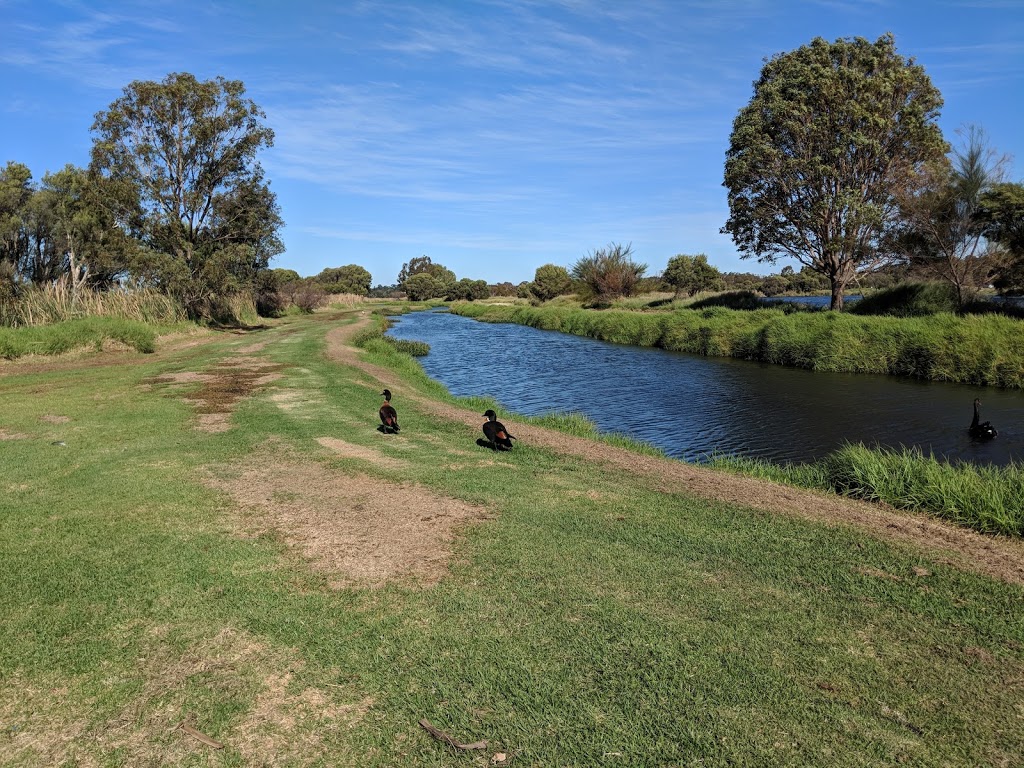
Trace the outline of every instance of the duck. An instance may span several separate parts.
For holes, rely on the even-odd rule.
[[[397,412],[390,402],[392,398],[392,392],[388,389],[384,389],[381,394],[385,399],[379,410],[379,416],[382,424],[379,430],[387,434],[393,434],[400,431]]]
[[[980,399],[976,398],[974,401],[974,412],[973,419],[968,431],[972,438],[989,439],[994,438],[998,433],[996,429],[991,423],[987,421],[979,423],[980,417]]]
[[[511,450],[513,446],[511,441],[516,438],[507,432],[506,428],[501,422],[497,421],[497,415],[493,409],[489,409],[482,415],[488,420],[481,426],[486,439],[486,443],[494,450]]]

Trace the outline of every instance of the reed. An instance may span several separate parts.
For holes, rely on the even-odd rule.
[[[1019,320],[995,314],[960,316],[948,313],[912,318],[863,316],[830,312],[790,312],[773,307],[744,312],[720,306],[652,312],[554,307],[500,306],[462,303],[451,306],[454,313],[489,322],[512,322],[546,330],[554,330],[619,343],[650,346],[708,356],[728,356],[820,371],[886,374],[1008,388],[1024,388],[1024,324]]]
[[[182,307],[167,295],[151,288],[121,289],[106,291],[82,290],[75,291],[64,281],[56,283],[29,287],[21,293],[16,301],[0,304],[0,326],[16,327],[45,325],[90,317],[108,317],[128,319],[157,324],[173,324],[187,320]]]
[[[886,503],[896,508],[931,514],[986,533],[1024,536],[1024,465],[1012,464],[1005,467],[946,462],[913,447],[899,450],[871,448],[857,444],[845,446],[815,463],[777,465],[764,460],[730,457],[713,457],[711,466],[797,486],[830,491],[843,495]]]

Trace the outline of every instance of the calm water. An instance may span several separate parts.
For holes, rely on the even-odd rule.
[[[604,431],[621,433],[657,445],[671,455],[699,462],[715,452],[784,461],[807,461],[823,456],[847,441],[890,446],[917,446],[948,458],[1000,464],[1024,460],[1024,393],[881,376],[819,373],[725,358],[708,358],[656,349],[625,346],[511,324],[489,324],[442,312],[414,312],[395,319],[390,336],[428,342],[432,352],[420,360],[428,374],[458,396],[489,395],[514,412],[532,415],[571,410],[583,412]],[[992,421],[1000,435],[991,442],[973,442],[967,435],[974,397],[982,398],[982,419]],[[514,418],[504,419],[514,431]]]

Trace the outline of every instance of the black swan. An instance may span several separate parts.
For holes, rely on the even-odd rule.
[[[974,412],[973,419],[968,431],[971,437],[986,439],[994,438],[998,433],[995,427],[988,421],[979,423],[980,417],[980,399],[974,399]]]
[[[401,430],[399,428],[397,411],[390,403],[393,394],[388,389],[384,389],[382,393],[385,399],[379,410],[379,414],[382,424],[379,430],[390,435],[396,433]]]
[[[511,441],[516,438],[508,433],[504,425],[498,421],[494,410],[489,409],[482,415],[488,419],[482,426],[483,433],[487,439],[486,443],[494,450],[511,450],[513,446]]]

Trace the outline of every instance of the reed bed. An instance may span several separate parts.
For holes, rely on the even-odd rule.
[[[29,287],[15,301],[0,305],[0,326],[17,327],[38,326],[91,317],[105,317],[135,320],[155,324],[173,324],[185,321],[187,317],[182,307],[167,295],[151,288],[125,290],[117,289],[108,291],[74,290],[64,282]]]
[[[843,495],[886,503],[896,508],[928,513],[983,532],[1016,536],[1024,536],[1024,466],[1013,464],[1003,467],[945,462],[912,447],[900,450],[871,448],[858,444],[845,446],[816,463],[775,465],[769,461],[731,457],[715,457],[710,464],[715,467],[798,486],[830,491]]]
[[[774,307],[747,311],[718,307],[651,312],[619,310],[591,310],[569,307],[502,306],[461,303],[451,306],[454,313],[489,322],[509,322],[620,343],[649,346],[709,356],[726,356],[821,371],[886,374],[1008,388],[1024,388],[1024,323],[1001,315],[966,315],[942,314],[914,318],[858,316],[834,312],[792,313]]]

